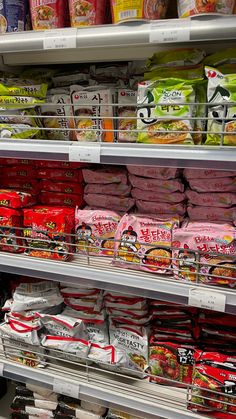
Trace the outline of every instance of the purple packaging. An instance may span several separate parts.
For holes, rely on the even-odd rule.
[[[0,33],[24,31],[26,28],[27,15],[28,7],[28,0],[0,0]]]

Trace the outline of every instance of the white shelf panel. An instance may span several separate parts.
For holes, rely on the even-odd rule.
[[[227,313],[236,314],[236,292],[233,290],[217,287],[201,285],[174,280],[171,276],[163,275],[151,274],[139,271],[117,268],[111,265],[110,259],[102,257],[93,257],[88,260],[84,257],[76,257],[73,262],[62,262],[49,260],[45,260],[18,255],[13,255],[0,252],[0,271],[4,272],[36,277],[49,280],[60,281],[64,283],[73,285],[80,284],[112,291],[116,291],[127,294],[142,296],[147,298],[158,299],[169,302],[174,302],[187,305],[190,289],[197,287],[206,291],[216,291],[221,293],[226,296],[226,306],[225,310]]]
[[[76,48],[72,49],[63,49],[63,56],[60,49],[54,50],[44,50],[45,31],[34,31],[1,35],[0,40],[0,52],[4,57],[4,63],[9,65],[20,64],[87,62],[91,62],[109,60],[146,59],[161,46],[158,43],[150,44],[149,40],[151,30],[156,32],[155,36],[158,40],[158,34],[160,30],[157,23],[154,30],[149,22],[138,22],[116,25],[106,25],[93,27],[81,28],[76,31]],[[207,15],[185,20],[188,22],[190,34],[190,43],[212,42],[223,41],[227,40],[232,41],[236,39],[236,16],[214,16]],[[71,28],[67,28],[57,31],[59,37],[63,35],[63,38],[71,36]],[[176,21],[174,18],[167,21],[167,31],[171,31]],[[181,26],[181,20],[177,19],[177,23]],[[171,45],[171,43],[163,45]]]
[[[53,391],[53,382],[56,379],[71,383],[79,386],[79,394],[81,399],[102,402],[107,406],[116,407],[123,411],[132,413],[138,415],[144,419],[156,419],[160,418],[173,419],[202,419],[205,417],[187,410],[186,407],[186,390],[155,385],[151,385],[144,381],[131,379],[112,373],[104,373],[100,371],[87,373],[80,370],[73,370],[66,368],[54,366],[48,367],[44,370],[39,370],[17,364],[0,356],[0,363],[4,363],[4,369],[3,376],[9,379],[26,383],[27,382],[45,387]]]
[[[171,167],[182,167],[222,169],[227,170],[235,170],[236,164],[236,147],[222,147],[167,145],[165,146],[159,145],[109,143],[101,143],[100,152],[101,163],[112,164],[116,164],[155,165]],[[81,146],[76,142],[51,141],[41,140],[2,140],[0,143],[0,157],[32,159],[57,160],[70,161],[69,155],[73,153],[73,149],[76,155],[79,153],[75,151]],[[81,143],[85,146],[89,143]]]

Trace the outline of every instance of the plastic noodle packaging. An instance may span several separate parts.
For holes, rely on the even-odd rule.
[[[116,196],[125,197],[130,195],[131,187],[130,185],[126,185],[122,183],[113,185],[113,183],[109,184],[102,184],[100,185],[96,183],[92,184],[93,183],[90,183],[86,185],[84,190],[85,194],[94,194],[109,195]]]
[[[138,134],[136,130],[137,130],[137,122],[136,117],[137,113],[136,109],[137,103],[137,92],[133,90],[127,89],[118,90],[118,118],[119,116],[118,123],[118,142],[136,142]]]
[[[118,225],[120,220],[120,216],[114,212],[105,210],[76,210],[75,217],[76,227],[76,252],[81,253],[95,255],[114,256],[114,239]]]
[[[101,25],[105,23],[106,0],[69,0],[70,19],[72,27],[76,27],[96,25]]]
[[[145,213],[150,214],[161,214],[159,215],[168,214],[175,215],[177,214],[181,216],[185,215],[185,205],[181,203],[177,204],[171,204],[159,202],[150,202],[148,201],[136,200],[136,205],[138,209],[138,210],[141,214]]]
[[[133,187],[141,189],[145,191],[153,191],[157,193],[165,193],[180,192],[184,192],[184,186],[180,179],[162,180],[158,179],[144,178],[139,176],[133,175],[129,175],[129,179]]]
[[[25,165],[17,165],[14,167],[3,167],[1,171],[2,173],[3,178],[4,178],[16,181],[27,180],[28,183],[32,179],[36,179],[37,177],[37,172],[33,167]]]
[[[188,205],[187,210],[189,218],[194,221],[195,220],[201,221],[203,219],[209,221],[217,222],[222,221],[230,223],[235,222],[236,216],[236,208],[235,206],[228,208],[208,206]]]
[[[128,215],[126,213],[122,218],[117,229],[115,247],[114,265],[134,269],[142,270],[155,273],[171,273],[171,261],[172,253],[170,248],[172,240],[172,230],[175,226],[175,222],[170,220],[168,221],[160,221],[156,218],[152,218],[132,214]]]
[[[194,180],[203,179],[210,179],[221,178],[236,177],[236,171],[224,171],[220,170],[204,169],[189,169],[185,168],[184,171],[184,176],[187,180],[196,179]]]
[[[219,193],[200,193],[193,191],[189,189],[189,190],[186,191],[186,196],[191,204],[195,205],[213,207],[229,208],[233,205],[236,205],[236,194],[234,193],[229,193],[225,192]]]
[[[131,0],[127,1],[123,0],[116,1],[114,0],[110,0],[112,13],[112,17],[113,23],[117,23],[129,21],[143,20],[147,19],[148,20],[157,20],[165,18],[167,10],[168,4],[168,0],[139,0],[135,2]]]
[[[40,182],[40,187],[41,191],[51,192],[55,192],[61,194],[68,194],[83,195],[83,185],[79,183],[73,182],[56,182],[44,180]]]
[[[34,198],[31,194],[24,192],[14,191],[6,189],[0,189],[0,206],[9,207],[14,209],[18,209],[30,206],[36,203],[35,196]]]
[[[109,184],[113,183],[114,184],[121,183],[127,185],[127,175],[125,170],[123,169],[118,168],[114,166],[115,167],[107,167],[95,169],[83,169],[82,171],[83,173],[84,181],[89,184]]]
[[[173,264],[175,278],[194,282],[198,279],[202,283],[213,285],[223,285],[233,287],[236,285],[236,260],[235,256],[236,252],[235,231],[234,227],[230,225],[226,225],[210,223],[199,222],[196,229],[197,223],[179,229],[173,230],[173,241],[172,245],[176,248],[173,252]],[[181,248],[185,250],[177,250]]]
[[[17,288],[13,295],[13,302],[11,308],[11,312],[20,312],[30,310],[38,310],[42,308],[44,309],[50,307],[56,306],[62,304],[63,300],[59,291],[60,290],[51,290],[28,294],[19,292]]]
[[[89,342],[79,339],[71,337],[55,336],[46,335],[42,340],[42,346],[47,348],[49,349],[53,349],[57,350],[74,355],[75,356],[82,359],[87,357],[89,352]],[[62,355],[63,357],[63,352]]]
[[[137,200],[145,201],[152,202],[157,202],[170,203],[174,204],[179,203],[185,200],[185,194],[176,192],[168,194],[169,193],[159,193],[159,194],[153,191],[146,191],[141,189],[135,188],[133,188],[131,192],[132,197]],[[144,212],[150,211],[147,209]],[[151,211],[151,212],[155,213],[155,211]]]
[[[39,2],[36,0],[30,0],[30,7],[33,30],[44,30],[51,29],[62,28],[66,26],[66,13],[68,12],[63,0],[42,0]]]
[[[71,258],[72,247],[71,244],[71,237],[74,227],[74,212],[73,208],[53,207],[42,207],[38,206],[24,211],[24,236],[27,240],[27,248],[25,252],[28,256],[40,257],[48,259],[67,260]]]
[[[233,13],[234,4],[234,0],[227,0],[229,1],[221,0],[214,0],[206,2],[202,0],[178,0],[177,5],[178,3],[178,14],[180,18],[184,18],[195,15],[202,14],[217,13],[224,14],[228,15]]]
[[[40,200],[41,204],[47,205],[64,206],[69,206],[74,207],[78,206],[79,207],[83,207],[84,204],[83,197],[78,195],[65,193],[43,192],[41,192],[39,200]]]
[[[71,101],[70,94],[65,91],[62,90],[58,92],[50,91],[49,90],[47,100],[48,104],[41,106],[42,121],[43,125],[47,130],[45,131],[46,137],[50,140],[62,140],[66,141],[73,140],[74,132],[69,130],[75,127],[74,123],[72,106],[70,105]],[[52,107],[51,103],[56,104]],[[49,118],[46,117],[49,116]],[[58,129],[61,128],[61,130]]]
[[[40,178],[47,180],[52,179],[50,180],[59,181],[64,181],[77,182],[81,183],[83,180],[82,174],[81,170],[67,169],[57,169],[48,168],[44,169],[39,169],[37,177]]]
[[[145,177],[154,179],[167,180],[176,178],[179,174],[179,169],[173,168],[157,167],[141,166],[131,166],[133,165],[127,166],[128,173],[138,176],[145,178]]]
[[[223,178],[219,178],[207,179],[206,183],[205,179],[189,179],[189,185],[192,190],[199,192],[208,192],[206,193],[213,192],[236,192],[236,177],[221,177]]]
[[[2,178],[1,181],[2,187],[6,188],[7,189],[12,189],[16,191],[22,191],[32,195],[32,196],[37,195],[40,191],[40,185],[38,181],[33,179],[25,180],[25,181],[21,179],[19,180],[15,180],[12,178]]]
[[[38,313],[38,317],[39,317],[42,325],[46,330],[48,335],[53,335],[66,337],[70,337],[79,338],[84,340],[88,340],[88,334],[85,325],[83,321],[79,319],[71,318],[69,316],[59,315],[51,316],[53,315],[42,314]]]
[[[40,131],[40,129],[32,127],[31,125],[23,124],[7,124],[1,123],[0,126],[0,139],[6,139],[4,138],[10,139],[8,138],[15,139],[21,139],[39,137]]]
[[[110,210],[114,209],[115,211],[126,212],[130,210],[134,205],[135,203],[134,199],[126,197],[113,196],[96,194],[85,194],[84,197],[85,202],[90,206],[95,207],[106,208]]]
[[[1,251],[5,251],[13,253],[23,252],[24,250],[23,242],[21,238],[22,231],[16,227],[22,227],[22,213],[19,211],[4,207],[0,207],[0,247]]]

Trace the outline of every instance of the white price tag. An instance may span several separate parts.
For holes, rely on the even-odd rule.
[[[4,363],[0,363],[0,375],[1,377],[5,374],[3,374],[4,368]]]
[[[96,143],[92,143],[88,144],[82,145],[73,145],[69,147],[69,161],[71,162],[75,162],[96,163],[100,163],[100,159],[101,149],[100,144]]]
[[[79,391],[80,393],[79,385],[77,384],[70,383],[63,380],[63,378],[59,379],[54,379],[53,390],[56,393],[72,397],[73,398],[79,399]]]
[[[190,40],[191,23],[191,19],[180,19],[176,20],[166,21],[155,21],[151,22],[151,27],[149,41],[151,43],[166,43],[185,42]]]
[[[206,290],[200,290],[196,288],[191,288],[189,292],[189,296],[188,303],[191,306],[207,309],[212,310],[223,312],[225,312],[226,299],[226,295],[212,291]]]
[[[76,48],[77,29],[75,28],[70,28],[72,29],[49,30],[44,32],[43,47],[45,50],[58,49],[67,49]]]

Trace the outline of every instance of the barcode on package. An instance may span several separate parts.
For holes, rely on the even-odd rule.
[[[133,9],[129,10],[127,10],[119,13],[119,20],[127,19],[129,18],[133,18],[137,17],[137,10]]]

